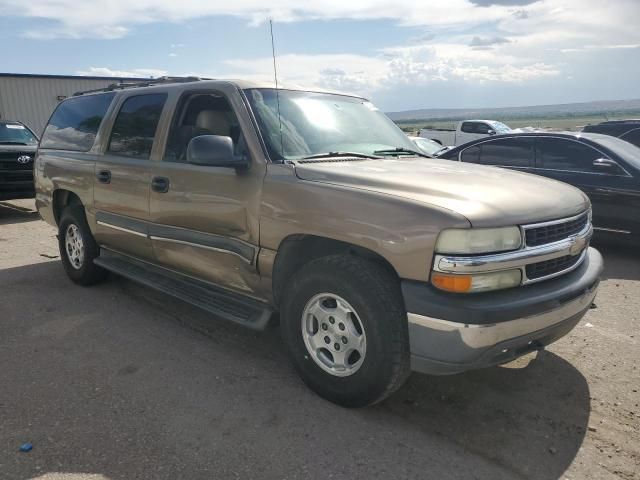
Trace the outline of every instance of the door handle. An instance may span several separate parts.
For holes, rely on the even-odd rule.
[[[96,175],[97,179],[100,183],[109,184],[111,180],[111,172],[108,170],[100,170]]]
[[[152,190],[159,193],[164,193],[168,192],[170,183],[169,179],[165,177],[153,177],[151,184]]]

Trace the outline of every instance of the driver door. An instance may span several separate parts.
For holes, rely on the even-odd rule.
[[[199,279],[249,294],[254,293],[258,280],[256,261],[259,242],[258,214],[260,198],[259,194],[266,168],[266,164],[250,158],[250,166],[242,171],[234,168],[187,164],[186,152],[190,140],[201,135],[215,135],[231,137],[237,154],[247,154],[236,110],[226,96],[219,92],[197,91],[184,93],[179,100],[169,131],[162,161],[154,165],[150,198],[150,237],[156,261],[159,265],[187,274]]]

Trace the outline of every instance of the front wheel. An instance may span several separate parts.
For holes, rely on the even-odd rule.
[[[407,322],[397,279],[381,266],[357,257],[345,255],[334,255],[311,261],[296,272],[286,286],[281,307],[281,325],[283,340],[303,381],[320,396],[343,406],[358,407],[374,404],[384,399],[400,387],[410,373]]]

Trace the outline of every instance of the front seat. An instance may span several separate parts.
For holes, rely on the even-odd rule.
[[[195,125],[196,129],[198,135],[206,134],[224,136],[231,136],[231,126],[226,116],[223,112],[214,110],[203,110],[197,114]]]

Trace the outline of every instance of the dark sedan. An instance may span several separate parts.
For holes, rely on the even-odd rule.
[[[640,239],[640,148],[620,139],[605,135],[585,133],[517,133],[473,141],[443,153],[439,158],[503,167],[549,177],[578,187],[588,195],[593,205],[593,223],[597,230],[618,234],[637,243]]]

